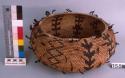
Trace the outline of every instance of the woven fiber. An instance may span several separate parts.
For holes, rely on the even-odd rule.
[[[40,61],[42,63],[48,66],[63,72],[80,72],[82,73],[91,69],[93,69],[99,67],[108,61],[110,57],[114,54],[115,50],[116,44],[115,36],[111,26],[110,26],[103,20],[99,18],[92,15],[77,13],[63,13],[61,14],[56,14],[50,15],[46,17],[39,21],[36,21],[36,22],[33,28],[31,27],[32,32],[31,30],[30,42],[32,46],[34,52],[37,57]]]

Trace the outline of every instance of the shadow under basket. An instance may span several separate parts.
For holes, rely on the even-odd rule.
[[[82,73],[91,69],[93,69],[99,67],[108,61],[110,57],[114,54],[116,45],[116,42],[114,33],[110,26],[103,20],[97,17],[91,15],[79,13],[64,13],[60,14],[56,14],[50,15],[39,21],[37,21],[31,31],[30,42],[32,46],[34,52],[37,57],[40,61],[42,63],[48,66],[63,72],[78,72]]]

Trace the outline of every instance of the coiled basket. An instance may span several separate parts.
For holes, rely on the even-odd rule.
[[[45,17],[39,21],[35,20],[36,23],[35,23],[34,27],[31,27],[31,31],[30,42],[32,46],[34,52],[37,57],[40,61],[42,63],[48,66],[63,72],[78,72],[82,73],[91,69],[93,69],[99,67],[108,61],[110,57],[114,54],[116,45],[115,36],[111,26],[108,24],[103,20],[102,19],[92,15],[79,13],[62,13],[60,14],[53,14],[46,17]]]

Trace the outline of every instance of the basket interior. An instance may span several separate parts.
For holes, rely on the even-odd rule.
[[[62,38],[85,38],[89,37],[94,36],[100,37],[102,32],[105,30],[105,26],[103,22],[99,19],[95,17],[89,15],[81,14],[57,14],[59,15],[55,15],[47,17],[41,22],[40,22],[39,26],[40,25],[42,29],[43,30],[48,33],[55,36]]]

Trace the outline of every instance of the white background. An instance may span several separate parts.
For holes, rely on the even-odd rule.
[[[92,10],[95,10],[95,14],[96,13],[102,18],[106,21],[112,24],[114,24],[116,25],[112,28],[117,32],[118,30],[119,34],[116,35],[117,39],[117,43],[118,42],[121,44],[116,48],[116,52],[115,55],[109,60],[112,62],[120,62],[125,63],[125,51],[124,53],[125,45],[125,0],[0,0],[0,78],[115,78],[122,77],[124,78],[125,74],[125,69],[113,69],[109,68],[107,64],[103,65],[101,68],[93,70],[93,71],[86,72],[84,75],[77,73],[69,74],[65,74],[65,75],[60,72],[53,70],[41,64],[36,64],[35,65],[34,60],[36,60],[35,56],[32,53],[32,51],[28,50],[27,47],[29,45],[28,40],[25,40],[25,51],[30,53],[30,55],[28,63],[26,67],[8,67],[4,66],[3,62],[5,55],[5,50],[4,33],[4,29],[2,11],[2,5],[9,5],[13,4],[23,5],[23,9],[24,25],[25,30],[24,28],[25,35],[30,33],[29,29],[29,25],[33,22],[33,18],[35,18],[39,19],[44,16],[44,12],[47,10],[50,10],[55,9],[59,12],[64,12],[65,9],[68,8],[72,9],[75,12],[87,13]]]

